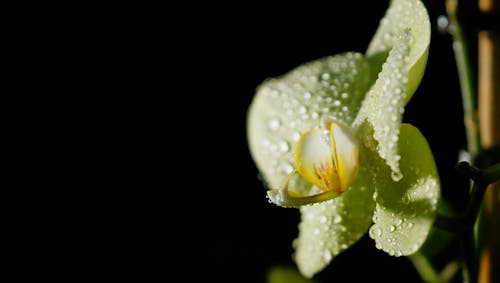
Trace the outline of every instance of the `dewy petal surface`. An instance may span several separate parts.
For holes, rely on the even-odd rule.
[[[403,177],[399,167],[399,161],[400,157],[398,150],[399,127],[400,127],[404,111],[404,102],[406,90],[407,74],[407,59],[409,50],[410,34],[407,32],[402,33],[389,55],[377,80],[369,92],[356,119],[356,124],[362,123],[366,118],[373,128],[373,136],[377,140],[378,144],[377,150],[379,154],[391,168],[393,179],[397,181]],[[360,133],[367,136],[370,133]]]
[[[404,104],[407,103],[417,88],[423,76],[428,56],[431,32],[431,28],[428,14],[426,9],[422,2],[418,0],[392,0],[389,7],[367,49],[366,55],[376,67],[375,73],[379,72],[386,56],[389,52],[396,44],[402,33],[408,30],[411,38],[410,44],[410,48],[407,61],[408,69],[408,79],[406,87],[407,91]]]
[[[305,276],[310,278],[326,266],[340,253],[360,239],[367,231],[372,222],[372,214],[374,209],[373,190],[372,169],[360,163],[359,172],[355,182],[347,191],[337,198],[320,203],[301,207],[301,222],[299,225],[299,236],[294,242],[295,253],[294,258],[301,273]]]
[[[420,248],[427,237],[434,221],[440,196],[440,186],[439,177],[432,153],[427,142],[418,129],[408,124],[402,124],[399,144],[401,153],[401,169],[405,177],[399,182],[392,181],[390,177],[391,172],[388,168],[382,165],[382,161],[372,161],[373,164],[380,163],[374,166],[376,170],[376,193],[375,197],[376,207],[373,218],[374,224],[370,229],[369,235],[376,241],[376,247],[383,250],[391,255],[399,256],[412,254]]]
[[[302,134],[322,124],[322,120],[328,116],[349,126],[356,116],[365,95],[372,82],[368,81],[370,77],[370,69],[362,54],[356,53],[346,53],[317,60],[300,66],[279,78],[269,79],[259,86],[248,112],[247,127],[247,135],[251,154],[257,166],[270,188],[279,190],[288,175],[294,168],[294,158],[292,150]],[[299,184],[297,188],[290,187],[291,190],[306,192],[312,189],[312,185],[305,182],[293,182]]]

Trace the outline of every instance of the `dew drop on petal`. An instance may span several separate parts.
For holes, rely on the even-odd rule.
[[[305,98],[303,99],[309,100],[311,97],[312,96],[310,92],[305,92],[303,96]]]
[[[323,253],[323,260],[326,262],[330,262],[332,259],[332,255],[330,251],[329,250],[325,250]]]
[[[272,152],[277,152],[278,150],[278,145],[273,143],[269,145],[269,151]]]
[[[341,222],[342,218],[341,216],[337,214],[337,215],[334,216],[333,221],[334,224],[337,224]]]
[[[327,217],[323,215],[319,218],[320,223],[325,224],[327,223]]]
[[[293,166],[288,162],[285,161],[280,164],[280,170],[286,175],[290,174],[293,170]]]
[[[391,179],[392,177],[393,181],[397,181],[396,182],[401,180],[403,178],[403,174],[400,172],[391,172]]]
[[[276,131],[280,128],[281,124],[281,123],[280,119],[276,118],[273,118],[268,121],[267,126],[270,131]]]
[[[278,145],[279,151],[283,153],[288,152],[290,148],[287,142],[283,140],[278,143]]]
[[[311,118],[314,119],[318,119],[319,115],[317,112],[312,112],[311,114]]]
[[[418,250],[419,246],[418,244],[414,244],[413,246],[412,244],[411,251],[412,252],[414,252]]]
[[[298,110],[299,114],[306,114],[307,110],[308,109],[304,106],[300,106]]]
[[[381,236],[382,234],[382,232],[380,228],[375,226],[372,226],[369,231],[369,233],[370,237],[374,239]]]

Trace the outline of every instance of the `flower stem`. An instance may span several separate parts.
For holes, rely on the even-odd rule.
[[[462,19],[459,15],[460,11],[459,0],[447,0],[446,5],[448,16],[452,27],[450,31],[453,38],[453,46],[461,90],[464,115],[464,121],[466,132],[468,150],[474,158],[480,153],[480,145],[478,117],[477,113],[476,84],[473,76],[469,54],[469,49],[466,35],[463,28]]]
[[[438,272],[434,269],[432,265],[426,257],[422,254],[418,252],[409,256],[408,257],[419,274],[422,280],[427,283],[444,283],[444,282],[440,277]]]
[[[446,8],[452,27],[451,33],[453,38],[453,47],[459,78],[462,96],[462,100],[464,115],[464,121],[466,133],[468,150],[475,161],[481,151],[479,125],[479,121],[477,111],[477,100],[476,83],[469,55],[468,39],[470,40],[471,34],[466,32],[464,29],[465,24],[462,22],[468,19],[464,14],[466,11],[470,15],[474,13],[470,7],[464,7],[465,3],[470,5],[471,1],[446,0]],[[461,235],[461,243],[464,268],[462,269],[464,282],[471,283],[477,282],[477,250],[473,226],[474,227],[482,200],[487,184],[471,176],[474,181],[466,211],[463,219],[465,220],[465,229]]]

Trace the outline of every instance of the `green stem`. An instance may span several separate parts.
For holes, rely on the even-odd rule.
[[[469,55],[469,50],[466,35],[462,26],[462,19],[457,15],[460,8],[457,0],[449,0],[446,2],[448,15],[451,25],[452,25],[451,34],[453,38],[453,47],[457,68],[461,90],[464,115],[464,120],[466,131],[467,143],[469,152],[475,157],[479,154],[480,150],[479,123],[478,123],[476,91],[476,84],[472,72],[471,63]]]
[[[444,282],[440,277],[438,272],[434,269],[432,265],[424,255],[418,252],[409,256],[408,257],[419,274],[422,280],[427,283],[444,283]]]
[[[460,264],[456,261],[452,261],[445,266],[440,273],[440,276],[443,282],[448,283],[446,282],[451,282],[459,270],[460,268]]]
[[[500,176],[500,164],[496,164],[485,169],[481,170],[476,167],[472,166],[466,162],[461,162],[456,166],[456,170],[469,178],[474,182],[471,190],[468,204],[464,214],[457,217],[453,217],[442,215],[437,216],[435,224],[437,228],[443,229],[452,232],[461,237],[461,243],[463,262],[463,274],[464,282],[471,283],[477,282],[478,274],[478,257],[476,240],[474,232],[474,227],[483,202],[484,195],[490,183],[495,182]]]
[[[489,184],[492,184],[497,181],[500,180],[500,163],[491,166],[483,170],[483,176],[482,176],[485,182]]]
[[[483,197],[486,190],[489,184],[486,183],[475,181],[471,193],[470,198],[467,209],[465,215],[465,219],[468,229],[472,229],[478,216],[479,211],[482,204]]]
[[[475,180],[471,193],[469,202],[464,217],[467,228],[462,234],[462,244],[464,260],[464,277],[468,283],[473,283],[477,282],[478,274],[478,266],[477,247],[474,232],[474,225],[478,216],[482,202],[484,194],[488,186],[488,184],[480,180]]]

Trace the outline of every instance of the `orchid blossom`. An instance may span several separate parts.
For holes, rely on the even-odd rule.
[[[248,140],[252,156],[269,187],[268,196],[271,202],[284,207],[296,207],[300,209],[299,235],[293,244],[296,251],[294,257],[300,271],[305,277],[311,277],[329,264],[334,257],[354,243],[367,232],[375,241],[375,246],[394,256],[408,255],[417,251],[426,239],[435,217],[440,194],[439,177],[430,147],[418,129],[409,124],[402,123],[404,108],[416,90],[424,73],[430,42],[430,24],[426,9],[420,0],[393,0],[389,7],[365,53],[349,52],[323,58],[303,65],[278,78],[268,79],[259,87],[248,112]]]

